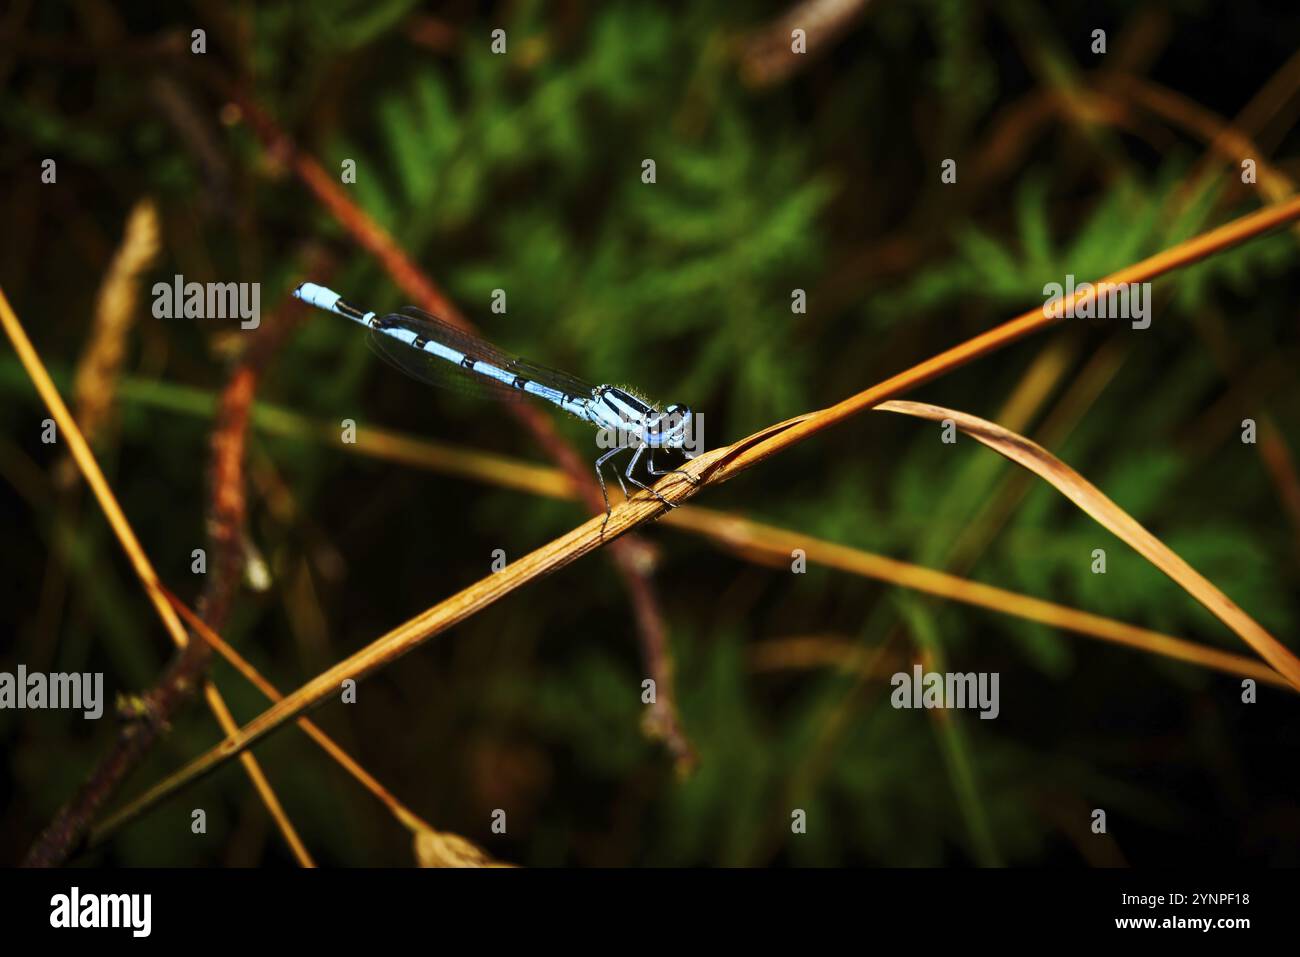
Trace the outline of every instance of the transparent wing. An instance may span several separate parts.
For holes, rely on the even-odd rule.
[[[405,307],[400,313],[387,315],[380,320],[381,325],[391,327],[396,325],[412,331],[421,338],[437,342],[476,360],[488,362],[508,372],[574,397],[588,398],[594,389],[592,385],[574,376],[508,353],[477,337],[415,307]],[[461,393],[516,401],[527,394],[504,383],[469,371],[454,363],[421,351],[375,329],[368,331],[368,341],[373,351],[391,365],[421,382]]]
[[[551,388],[576,398],[590,398],[595,388],[592,384],[577,377],[553,368],[536,363],[517,356],[508,367],[509,370],[529,380]]]
[[[460,352],[491,363],[523,377],[572,396],[589,397],[594,388],[592,384],[577,377],[545,365],[506,352],[481,339],[415,307],[407,306],[401,310],[400,317],[413,323],[412,327],[421,330],[421,335],[445,343]]]
[[[435,316],[411,306],[406,306],[399,313],[386,316],[380,321],[398,323],[419,333],[422,338],[430,339],[447,345],[459,352],[501,367],[515,361],[517,357],[498,348],[490,343]]]
[[[519,401],[524,394],[492,379],[471,373],[452,363],[419,350],[373,329],[367,332],[367,342],[373,352],[391,366],[424,384],[465,395],[508,401]]]

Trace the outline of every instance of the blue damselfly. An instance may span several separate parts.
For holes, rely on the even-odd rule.
[[[629,497],[624,479],[672,507],[662,495],[636,478],[635,471],[645,453],[647,473],[655,477],[679,473],[695,483],[695,479],[678,469],[655,469],[655,449],[684,451],[694,429],[694,418],[688,407],[670,403],[663,410],[625,388],[608,385],[593,386],[573,376],[512,355],[463,330],[412,306],[383,316],[347,303],[338,293],[314,283],[301,283],[293,295],[313,306],[366,326],[372,348],[391,365],[422,382],[446,386],[449,373],[477,384],[480,391],[507,396],[527,395],[545,401],[617,438],[613,448],[596,458],[595,468],[605,505],[605,523],[611,512],[602,467],[624,449],[633,450],[626,471],[614,471],[625,497]]]

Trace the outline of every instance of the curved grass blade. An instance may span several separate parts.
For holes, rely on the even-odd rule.
[[[1196,599],[1230,628],[1294,686],[1300,689],[1300,660],[1225,594],[1081,475],[1033,441],[985,420],[957,411],[924,403],[905,401],[888,401],[875,406],[876,410],[901,413],[939,422],[950,418],[962,431],[1048,482],[1101,525],[1123,540]]]

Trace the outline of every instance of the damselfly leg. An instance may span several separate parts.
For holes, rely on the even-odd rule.
[[[647,471],[657,478],[672,474],[680,475],[692,484],[697,486],[701,484],[701,480],[682,469],[673,469],[659,470],[655,468],[653,461],[653,454],[654,450],[652,447],[647,457]]]
[[[649,493],[656,499],[670,508],[677,508],[676,504],[668,500],[654,488],[637,479],[634,472],[644,453],[651,450],[646,462],[652,462],[653,449],[646,445],[637,445],[626,470],[622,471],[616,468],[614,474],[626,499],[630,497],[625,480],[636,487]],[[605,453],[598,458],[595,464],[595,469],[601,489],[605,507],[605,516],[600,533],[602,537],[607,526],[612,510],[608,499],[607,488],[603,475],[603,466],[620,452],[624,451],[631,446],[620,446]],[[660,472],[651,469],[652,474],[659,476],[670,474],[668,471]],[[692,477],[673,469],[693,481]]]
[[[598,458],[595,464],[595,470],[603,497],[605,509],[605,516],[601,529],[602,538],[612,511],[608,498],[607,489],[602,469],[606,462],[625,449],[622,445],[605,453]],[[623,477],[616,468],[614,473],[618,480],[625,499],[629,497],[626,487],[623,483]]]
[[[656,499],[671,508],[678,507],[666,498],[655,489],[643,483],[636,478],[633,473],[642,455],[650,447],[646,445],[639,445],[633,455],[625,474],[626,479],[639,488],[648,492]]]

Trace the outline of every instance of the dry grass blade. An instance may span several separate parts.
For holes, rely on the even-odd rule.
[[[313,722],[305,718],[297,720],[299,727],[345,770],[382,802],[400,823],[416,834],[434,830],[431,826],[406,806]],[[232,647],[164,586],[160,586],[177,611],[191,628],[247,680],[273,702],[281,700],[284,696]]]
[[[14,346],[20,360],[57,425],[59,432],[97,499],[154,607],[175,644],[182,647],[188,641],[184,627],[159,588],[159,580],[96,461],[83,434],[76,423],[13,311],[4,293],[0,289],[0,321]]]
[[[500,571],[427,610],[321,674],[249,722],[244,727],[100,823],[91,834],[92,843],[194,779],[208,773],[288,721],[337,692],[343,679],[363,677],[406,654],[429,638],[467,618],[515,590],[574,561],[694,495],[701,487],[725,480],[821,430],[1046,327],[1054,323],[1040,307],[950,349],[822,411],[799,416],[763,429],[732,445],[703,454],[660,482],[656,489],[663,502],[642,493],[615,508],[605,529],[601,517],[594,518]],[[1104,278],[1101,282],[1122,283],[1146,281],[1241,243],[1300,218],[1299,198],[1244,216]],[[1062,312],[1095,294],[1099,283],[1079,288],[1062,303]]]
[[[97,295],[92,333],[76,370],[73,388],[74,404],[77,410],[77,421],[92,445],[109,416],[126,347],[127,337],[134,323],[142,278],[157,256],[161,241],[158,214],[154,202],[146,199],[136,203],[129,216],[122,241],[111,263]]]
[[[430,829],[424,829],[416,833],[413,844],[416,860],[420,867],[445,868],[513,867],[514,865],[496,860],[482,848],[460,836]]]
[[[1220,590],[1081,475],[1031,440],[977,417],[953,410],[917,402],[891,401],[878,406],[878,410],[896,412],[939,422],[950,419],[961,430],[1009,459],[1043,478],[1104,527],[1123,540],[1200,602],[1256,651],[1294,686],[1300,690],[1300,660]]]

